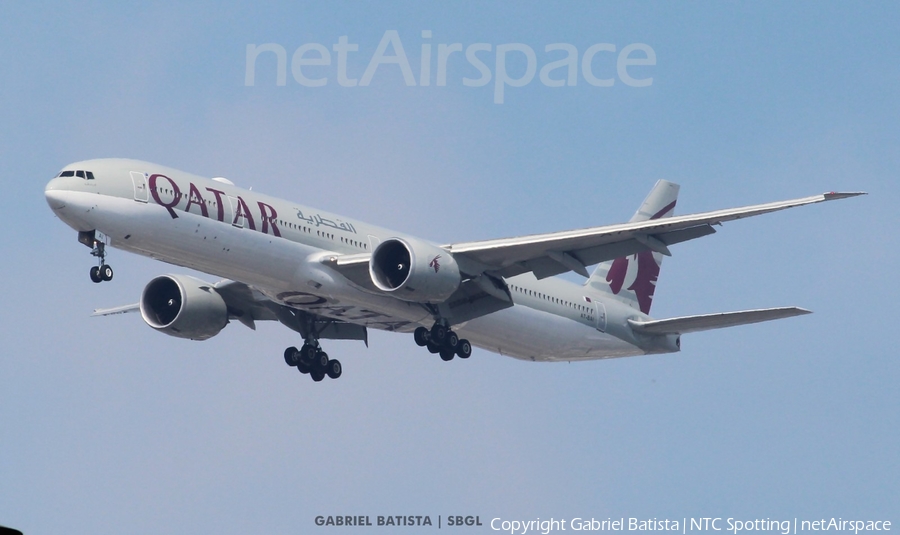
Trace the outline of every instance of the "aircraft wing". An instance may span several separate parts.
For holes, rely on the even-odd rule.
[[[216,290],[227,303],[230,318],[236,319],[255,330],[254,320],[276,320],[307,338],[312,330],[318,339],[363,340],[367,345],[367,330],[365,326],[345,322],[328,318],[309,312],[276,303],[254,288],[243,283],[232,281],[221,281],[215,285]]]
[[[648,250],[670,255],[667,246],[715,233],[713,225],[794,207],[861,195],[865,192],[831,192],[803,198],[693,214],[567,231],[510,238],[458,243],[442,246],[451,252],[463,271],[472,277],[484,273],[494,276],[508,277],[531,271],[539,279],[573,270],[587,278],[587,266]]]
[[[254,288],[243,283],[227,280],[215,284],[215,290],[225,301],[230,319],[235,319],[255,331],[255,321],[277,320],[289,328],[300,333],[305,339],[311,330],[315,330],[319,339],[361,340],[367,343],[367,331],[365,326],[339,321],[276,303]],[[105,309],[96,309],[91,316],[103,316],[139,312],[141,304],[135,303],[128,305]]]
[[[140,303],[133,303],[135,304],[124,305],[122,306],[104,309],[95,309],[91,316],[104,316],[139,312],[140,308]]]

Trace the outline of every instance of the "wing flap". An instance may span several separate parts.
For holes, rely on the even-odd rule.
[[[634,332],[642,334],[681,334],[761,322],[808,314],[812,311],[798,307],[781,307],[761,309],[687,316],[665,319],[644,321],[629,319],[628,321]]]
[[[505,283],[484,274],[476,278],[468,280],[462,283],[457,291],[449,297],[445,303],[441,305],[443,314],[455,325],[513,306],[513,302]]]
[[[632,238],[621,241],[590,247],[569,253],[565,253],[578,261],[584,266],[588,266],[641,252],[648,249],[648,244],[646,240]],[[504,277],[515,276],[529,271],[533,272],[538,280],[570,271],[577,271],[568,264],[553,259],[554,251],[548,251],[547,255],[513,264],[496,271],[495,274]],[[661,234],[651,238],[658,240],[665,246],[679,243],[715,233],[715,229],[709,225],[697,226]]]
[[[357,340],[364,341],[368,346],[367,335],[367,328],[362,325],[332,319],[309,312],[272,303],[273,311],[277,316],[278,321],[287,327],[301,334],[305,339],[314,333],[318,339]]]
[[[277,320],[289,328],[298,332],[305,338],[314,330],[319,339],[351,340],[361,340],[367,343],[367,331],[365,326],[334,320],[308,312],[299,310],[274,302],[256,289],[243,283],[231,281],[223,281],[215,285],[216,289],[226,301],[230,316],[255,330],[254,321]]]
[[[216,291],[222,296],[228,308],[229,319],[235,319],[249,328],[255,330],[255,321],[275,321],[277,317],[270,307],[271,301],[259,291],[243,283],[226,280],[222,280],[215,285]]]

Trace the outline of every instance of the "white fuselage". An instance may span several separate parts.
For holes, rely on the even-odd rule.
[[[383,240],[402,234],[236,187],[222,179],[208,179],[150,163],[132,160],[107,159],[73,163],[65,169],[90,170],[95,179],[89,180],[75,176],[54,178],[46,187],[46,199],[55,213],[76,231],[101,231],[114,247],[250,285],[274,301],[321,315],[377,329],[410,332],[419,325],[430,326],[434,316],[423,306],[361,288],[319,261],[326,256],[369,253]],[[556,278],[537,280],[530,273],[506,279],[515,306],[454,326],[460,337],[468,337],[472,344],[501,354],[529,360],[562,361],[616,357],[661,352],[631,332],[626,319],[648,317],[617,299],[591,293],[589,288]]]

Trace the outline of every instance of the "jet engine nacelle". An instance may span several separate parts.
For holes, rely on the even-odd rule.
[[[458,289],[461,283],[461,277],[458,265],[452,255],[444,249],[421,241],[396,238],[390,238],[379,244],[374,251],[370,260],[369,271],[374,285],[382,291],[391,293],[399,299],[415,302],[440,303],[444,301]]]
[[[219,333],[228,322],[228,312],[226,303],[212,285],[196,278],[183,275],[162,275],[151,280],[144,288],[140,302],[140,312],[145,322],[153,328],[171,336],[196,340],[205,340]]]

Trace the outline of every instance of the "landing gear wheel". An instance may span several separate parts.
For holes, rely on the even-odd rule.
[[[342,373],[342,366],[338,360],[329,360],[326,369],[326,374],[332,379],[336,379],[340,377]]]
[[[299,362],[301,362],[305,364],[308,369],[310,367],[312,362],[315,355],[315,349],[308,344],[304,344],[299,351],[298,358]]]
[[[291,346],[284,350],[284,357],[285,361],[288,366],[297,366],[299,362],[299,353],[296,347]]]
[[[456,348],[456,353],[459,357],[463,359],[467,359],[471,355],[472,349],[470,342],[465,339],[460,340]]]
[[[310,371],[310,375],[313,381],[318,382],[322,381],[325,377],[325,373],[322,371],[316,370],[312,370],[314,371]]]
[[[313,369],[324,372],[327,369],[329,362],[328,354],[320,350],[316,352],[313,363]]]
[[[90,268],[90,279],[95,283],[99,283],[103,280],[100,273],[100,269],[97,265]]]
[[[457,334],[451,331],[447,335],[445,341],[446,346],[452,349],[454,349],[458,346],[459,338]]]
[[[307,374],[311,372],[311,370],[310,366],[302,361],[299,361],[297,365],[296,366],[299,372],[303,374]]]
[[[104,281],[111,281],[113,277],[113,271],[110,266],[104,264],[104,265],[100,266],[99,270],[99,274],[100,278]]]
[[[455,352],[452,348],[448,348],[444,347],[439,350],[440,355],[441,359],[445,361],[449,361],[454,358]]]
[[[435,354],[439,353],[441,347],[431,342],[428,342],[426,347],[430,353]]]
[[[429,331],[424,327],[420,326],[415,329],[414,334],[414,339],[417,345],[421,347],[425,347],[428,343],[429,339]]]
[[[439,323],[436,323],[432,328],[430,334],[431,341],[437,344],[441,344],[443,343],[448,331],[447,328]]]

